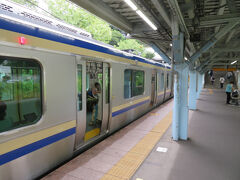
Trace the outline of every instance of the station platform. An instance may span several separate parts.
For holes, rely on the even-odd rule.
[[[173,99],[155,109],[129,125],[83,153],[43,178],[43,180],[61,179],[72,180],[121,180],[125,179],[140,180],[201,180],[205,179],[218,180],[240,180],[240,143],[239,139],[240,135],[240,108],[236,106],[229,106],[225,104],[226,99],[224,90],[214,89],[203,89],[200,97],[197,102],[197,111],[189,111],[189,141],[173,141],[171,137],[171,127]]]

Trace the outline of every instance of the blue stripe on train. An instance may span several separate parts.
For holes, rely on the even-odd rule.
[[[112,113],[112,117],[114,117],[125,112],[137,107],[150,101],[151,100],[146,100],[144,101],[133,105],[119,110]]]
[[[54,135],[38,141],[20,148],[17,149],[9,152],[2,155],[0,155],[0,166],[13,160],[30,153],[48,145],[58,141],[72,135],[76,132],[76,127],[69,129],[60,133]]]
[[[79,47],[96,51],[121,57],[129,59],[134,61],[136,60],[145,63],[165,68],[164,65],[159,64],[151,62],[148,61],[142,58],[130,55],[126,55],[121,52],[117,52],[109,48],[98,45],[81,40],[62,36],[62,35],[44,30],[36,27],[33,27],[11,21],[4,19],[0,19],[0,28],[3,29],[15,32],[37,37],[53,41],[71,45]],[[171,69],[168,67],[166,67],[167,69]]]

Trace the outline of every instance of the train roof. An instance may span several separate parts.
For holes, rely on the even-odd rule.
[[[40,15],[26,8],[11,2],[4,0],[6,1],[0,2],[0,28],[3,29],[32,36],[70,45],[71,45],[96,51],[128,59],[165,68],[170,69],[172,68],[169,65],[160,63],[155,61],[146,59],[139,56],[135,55],[116,49],[110,45],[97,41],[93,39],[90,33],[58,20],[46,16]]]

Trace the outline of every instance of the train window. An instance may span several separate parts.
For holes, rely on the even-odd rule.
[[[132,75],[133,83],[132,81],[133,89],[132,87],[133,91],[133,96],[142,95],[144,91],[144,72],[142,71],[133,71]]]
[[[79,64],[77,66],[77,77],[78,91],[78,100],[77,107],[78,111],[81,111],[82,109],[82,66],[83,65]]]
[[[32,59],[28,59],[11,57],[0,56],[0,132],[2,132],[21,127],[36,123],[41,117],[42,113],[42,100],[41,96],[42,92],[41,81],[41,69],[40,64],[36,61]]]
[[[144,90],[144,71],[132,70],[128,69],[124,71],[124,98],[128,98],[136,96],[143,94]]]

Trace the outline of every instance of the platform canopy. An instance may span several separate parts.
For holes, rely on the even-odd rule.
[[[240,43],[240,32],[239,23],[235,23],[240,20],[240,0],[86,0],[71,0],[71,1],[113,25],[129,34],[129,38],[138,39],[154,48],[163,58],[167,62],[171,63],[172,47],[172,20],[173,16],[177,17],[181,31],[184,33],[185,43],[185,51],[184,55],[186,60],[193,64],[198,71],[205,71],[214,68],[236,68],[237,65],[240,65],[240,51],[239,47]]]

